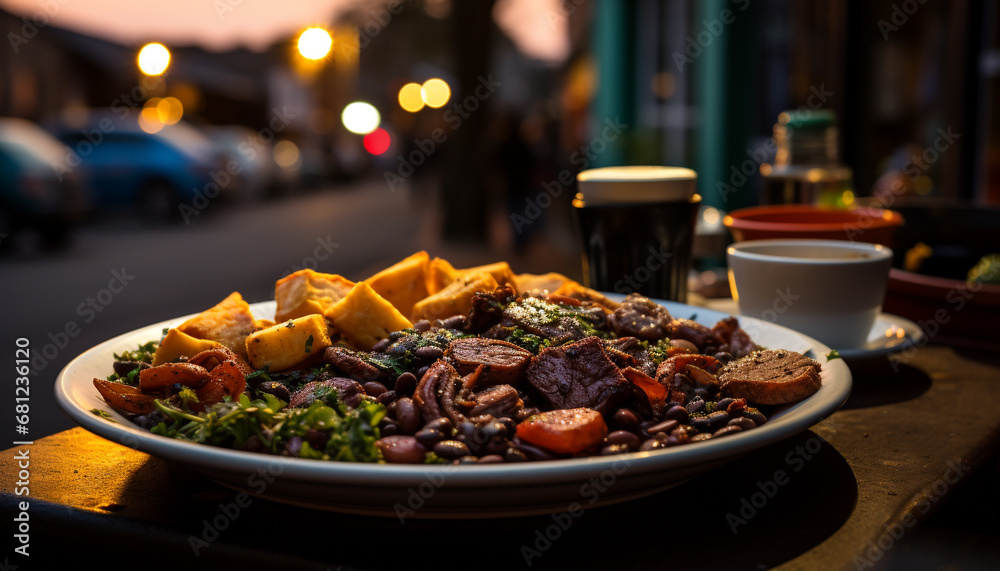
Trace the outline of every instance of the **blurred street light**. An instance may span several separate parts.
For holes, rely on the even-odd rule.
[[[439,108],[445,105],[449,101],[451,93],[449,85],[444,80],[437,78],[433,78],[424,82],[421,88],[421,96],[424,102],[430,107],[435,108]]]
[[[170,63],[171,56],[169,50],[163,45],[159,43],[151,43],[144,46],[139,52],[137,59],[138,66],[143,73],[150,76],[158,76],[165,72]]]
[[[419,111],[424,107],[425,103],[422,96],[422,88],[420,84],[414,83],[408,83],[399,90],[398,99],[400,106],[407,112],[415,113]]]
[[[326,30],[314,27],[306,29],[300,36],[298,42],[298,49],[300,54],[307,59],[312,60],[319,60],[327,56],[331,50],[332,44],[332,38]]]
[[[380,155],[384,153],[389,149],[391,142],[391,138],[388,132],[384,128],[379,128],[364,136],[363,143],[365,149],[374,155]]]
[[[346,106],[342,112],[341,119],[345,127],[350,132],[361,135],[365,135],[377,129],[381,121],[381,116],[377,109],[369,103],[356,101]]]

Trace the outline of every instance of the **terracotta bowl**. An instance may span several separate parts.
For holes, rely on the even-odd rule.
[[[732,211],[724,219],[724,223],[729,229],[736,241],[797,238],[845,240],[878,244],[892,248],[895,231],[904,223],[902,215],[895,211],[876,208],[858,208],[851,210],[833,209],[801,204],[786,205],[770,205],[745,208]]]

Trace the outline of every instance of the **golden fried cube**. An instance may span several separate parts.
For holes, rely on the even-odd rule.
[[[309,269],[302,269],[278,280],[275,285],[275,297],[276,303],[275,322],[278,323],[311,314],[322,314],[334,304],[345,296],[355,286],[353,282],[339,275],[322,273]]]

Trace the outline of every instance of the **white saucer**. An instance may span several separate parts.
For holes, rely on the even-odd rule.
[[[857,359],[883,356],[902,351],[911,346],[922,344],[925,336],[922,330],[916,323],[903,317],[886,313],[880,313],[870,331],[866,343],[859,347],[836,350],[843,359]]]

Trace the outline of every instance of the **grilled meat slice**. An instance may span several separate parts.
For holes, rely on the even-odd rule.
[[[517,327],[529,333],[551,340],[556,345],[578,340],[593,335],[599,329],[606,325],[606,318],[602,310],[596,307],[559,305],[536,298],[526,297],[517,300],[505,307],[500,325]]]
[[[532,353],[514,344],[502,340],[471,337],[452,340],[445,355],[454,361],[456,370],[462,375],[473,373],[479,365],[483,365],[484,369],[477,382],[477,386],[484,387],[504,384],[514,386],[520,383],[522,376],[532,357]]]
[[[375,381],[390,384],[393,378],[387,371],[382,370],[363,358],[367,353],[357,351],[341,346],[331,346],[324,351],[324,359],[346,375],[361,382]]]
[[[667,336],[668,329],[672,319],[667,309],[643,296],[634,293],[628,295],[607,319],[612,330],[618,337],[629,336],[644,340],[657,340]]]
[[[821,364],[795,351],[766,349],[755,351],[744,357],[728,364],[721,369],[718,376],[721,383],[721,394],[728,397],[744,398],[755,403],[771,405],[783,404],[802,400],[817,392],[821,386],[820,372]]]
[[[621,337],[616,339],[608,339],[603,342],[605,351],[614,363],[621,369],[632,367],[651,377],[655,376],[657,367],[647,349],[636,337]]]
[[[351,408],[357,407],[365,394],[361,385],[356,380],[340,377],[336,377],[325,380],[309,382],[293,394],[289,403],[289,408],[304,408],[309,406],[323,394],[325,388],[331,388],[335,389],[339,399]]]
[[[601,340],[596,337],[589,337],[580,341],[545,349],[533,358],[525,374],[526,379],[549,403],[553,408],[564,409],[587,407],[603,412],[612,409],[631,395],[631,385],[603,349]]]

